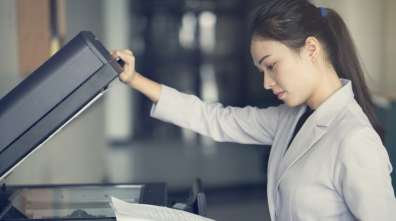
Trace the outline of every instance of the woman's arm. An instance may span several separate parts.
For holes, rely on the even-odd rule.
[[[135,62],[132,51],[127,50],[118,50],[113,53],[113,56],[121,58],[125,63],[124,70],[119,77],[123,82],[142,93],[152,100],[154,104],[151,112],[151,116],[159,119],[210,137],[217,141],[256,144],[262,144],[271,145],[273,141],[279,121],[279,111],[278,107],[274,107],[263,109],[252,107],[239,108],[235,107],[224,107],[218,103],[206,103],[201,101],[198,97],[180,92],[174,89],[158,83],[146,78],[135,71]]]
[[[146,95],[153,103],[157,103],[159,99],[161,91],[161,86],[160,84],[145,77],[138,73],[136,73],[134,78],[133,81],[129,82],[128,85]]]
[[[160,120],[172,123],[181,127],[189,129],[203,135],[208,136],[217,141],[222,142],[232,142],[250,144],[260,144],[271,145],[275,136],[279,119],[279,107],[260,108],[248,106],[243,108],[237,107],[225,107],[219,103],[208,103],[204,102],[196,96],[188,94],[182,93],[172,88],[162,85],[161,95],[159,101],[153,107],[151,111],[151,116]]]
[[[160,84],[145,77],[135,71],[135,59],[132,51],[128,50],[117,50],[112,53],[113,57],[118,57],[122,59],[125,63],[124,67],[124,71],[119,75],[120,80],[131,87],[139,91],[148,97],[152,102],[157,103],[159,99],[161,91],[161,86]]]

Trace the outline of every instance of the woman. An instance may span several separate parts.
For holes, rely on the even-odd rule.
[[[224,107],[220,104],[204,103],[195,96],[181,93],[176,90],[152,81],[135,72],[134,54],[128,50],[115,51],[113,56],[121,58],[126,63],[124,72],[120,76],[121,80],[149,97],[154,103],[150,116],[166,121],[211,137],[217,141],[272,145],[268,166],[267,193],[271,220],[396,220],[396,202],[390,176],[392,168],[388,155],[381,141],[381,131],[376,121],[371,100],[350,35],[342,19],[334,10],[326,8],[318,8],[306,0],[276,0],[261,6],[254,15],[252,22],[251,53],[254,63],[263,75],[263,85],[265,89],[270,90],[285,103],[279,106],[262,109],[251,107],[240,108]]]

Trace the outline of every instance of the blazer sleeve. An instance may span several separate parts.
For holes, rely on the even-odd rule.
[[[165,85],[161,85],[161,92],[159,100],[156,104],[153,104],[150,114],[153,117],[166,122],[172,123],[178,126],[195,131],[200,134],[211,137],[216,141],[223,142],[233,142],[249,144],[260,144],[271,145],[275,135],[279,118],[279,112],[277,107],[273,107],[262,109],[248,106],[244,108],[232,107],[224,107],[218,103],[205,103],[195,96],[182,93]]]
[[[339,151],[339,157],[336,166],[336,173],[337,187],[349,209],[356,218],[363,221],[368,220],[381,220],[386,221],[395,220],[396,214],[396,201],[391,181],[392,166],[385,148],[382,143],[379,137],[372,128],[367,127],[352,132],[349,136],[345,138]]]

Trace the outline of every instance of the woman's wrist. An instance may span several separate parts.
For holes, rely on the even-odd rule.
[[[126,83],[130,86],[135,89],[136,87],[136,82],[139,77],[141,77],[141,75],[137,72],[136,71]]]
[[[156,102],[158,101],[161,91],[161,86],[160,84],[145,77],[139,73],[135,72],[135,74],[126,82],[124,82],[132,88],[140,92],[145,95],[151,100],[155,103]]]

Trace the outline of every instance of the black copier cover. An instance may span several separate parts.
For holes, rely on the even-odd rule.
[[[118,75],[122,71],[122,67],[112,58],[110,54],[91,32],[82,31],[54,55],[0,100],[0,180],[4,178],[11,170],[58,130],[102,94],[107,87]]]

